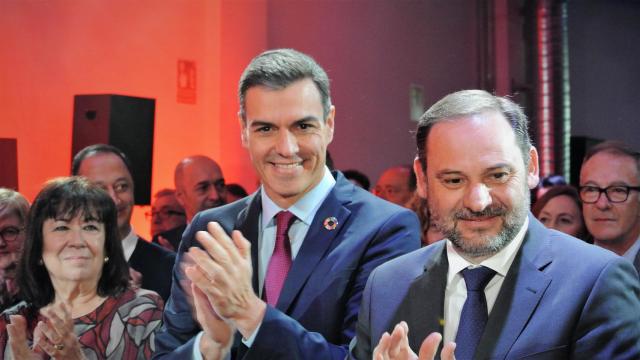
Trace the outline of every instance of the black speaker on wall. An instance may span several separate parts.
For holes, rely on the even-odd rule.
[[[127,155],[132,164],[136,205],[150,205],[151,193],[151,178],[153,146],[155,99],[108,94],[99,94],[97,95],[75,95],[74,100],[74,112],[72,146],[72,157],[86,146],[100,143],[107,144],[117,147]]]
[[[13,138],[0,138],[0,187],[10,188],[8,189],[18,190],[17,142],[17,139]]]

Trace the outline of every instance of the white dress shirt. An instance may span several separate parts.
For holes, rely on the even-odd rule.
[[[130,233],[121,241],[124,254],[126,261],[128,262],[134,251],[137,244],[137,242],[139,238],[135,233],[133,227],[131,227]]]
[[[638,251],[640,251],[640,238],[636,240],[636,241],[622,256],[628,260],[633,264],[635,260],[636,254],[637,256]]]
[[[528,218],[526,218],[524,224],[515,237],[508,245],[496,254],[476,265],[469,262],[460,255],[458,253],[450,240],[446,240],[448,264],[447,284],[446,284],[444,304],[444,332],[443,337],[444,343],[455,340],[459,324],[461,312],[467,297],[466,283],[460,272],[467,268],[475,268],[480,266],[484,266],[494,270],[496,274],[485,288],[485,294],[488,313],[490,314],[506,275],[522,243],[528,227]]]

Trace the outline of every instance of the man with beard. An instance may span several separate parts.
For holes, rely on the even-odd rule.
[[[351,356],[360,359],[407,359],[431,359],[437,354],[442,337],[445,344],[440,354],[443,359],[504,359],[527,358],[563,359],[636,359],[640,358],[640,287],[636,271],[627,260],[559,232],[547,229],[529,213],[529,190],[538,183],[538,156],[528,137],[526,116],[513,101],[478,90],[467,90],[450,94],[431,107],[421,118],[417,132],[418,156],[414,163],[420,196],[427,198],[434,225],[447,239],[385,263],[372,272],[365,289],[355,338],[351,345]]]
[[[114,146],[103,144],[89,145],[81,150],[74,156],[72,164],[72,175],[85,177],[91,182],[100,186],[110,195],[116,205],[118,229],[125,257],[130,267],[130,272],[133,286],[137,286],[157,292],[166,301],[169,297],[171,286],[171,275],[175,259],[175,253],[147,241],[137,235],[130,223],[134,204],[134,187],[132,174],[133,170],[127,156],[120,150]]]

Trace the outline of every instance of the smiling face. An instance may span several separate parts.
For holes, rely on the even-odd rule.
[[[110,196],[116,204],[118,220],[118,227],[120,239],[124,239],[130,231],[130,221],[134,204],[134,198],[133,179],[124,162],[116,154],[102,152],[86,157],[82,162],[78,171],[78,175],[85,177],[91,182],[103,188]]]
[[[623,254],[637,239],[640,235],[640,192],[631,190],[626,201],[619,203],[610,202],[603,192],[595,203],[591,204],[583,203],[583,214],[587,228],[594,238],[595,243],[618,253]],[[603,188],[615,185],[628,186],[639,186],[639,177],[637,165],[632,157],[605,152],[601,152],[594,155],[582,165],[580,176],[580,186],[588,185]]]
[[[105,231],[104,224],[94,219],[88,218],[82,213],[71,219],[60,218],[56,219],[49,218],[44,221],[42,230],[43,244],[42,259],[52,281],[54,288],[63,283],[80,283],[90,287],[96,287],[104,265]]]
[[[245,106],[246,121],[240,119],[242,127],[242,143],[249,151],[254,167],[259,175],[267,195],[282,208],[288,208],[320,182],[324,174],[327,147],[333,137],[335,109],[332,107],[326,119],[323,119],[323,110],[320,93],[311,79],[304,79],[294,82],[282,89],[273,89],[263,86],[255,86],[246,91]]]
[[[480,259],[493,255],[506,246],[515,236],[524,222],[529,208],[529,189],[537,185],[537,151],[532,147],[529,153],[529,164],[527,169],[513,131],[503,116],[496,112],[485,112],[477,115],[463,116],[435,124],[428,135],[426,147],[426,178],[418,159],[414,164],[418,179],[419,191],[428,201],[433,225],[448,238],[466,259]]]
[[[582,234],[584,226],[581,211],[575,201],[569,195],[558,195],[549,200],[541,210],[538,218],[546,227],[557,230],[575,237],[580,237]]]

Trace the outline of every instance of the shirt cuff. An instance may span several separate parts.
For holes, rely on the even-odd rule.
[[[251,347],[254,342],[258,332],[259,332],[262,322],[260,322],[254,331],[248,339],[242,338],[242,343],[249,348]]]
[[[202,354],[201,354],[199,345],[203,334],[201,330],[195,338],[193,346],[192,355],[192,360],[203,360]]]

